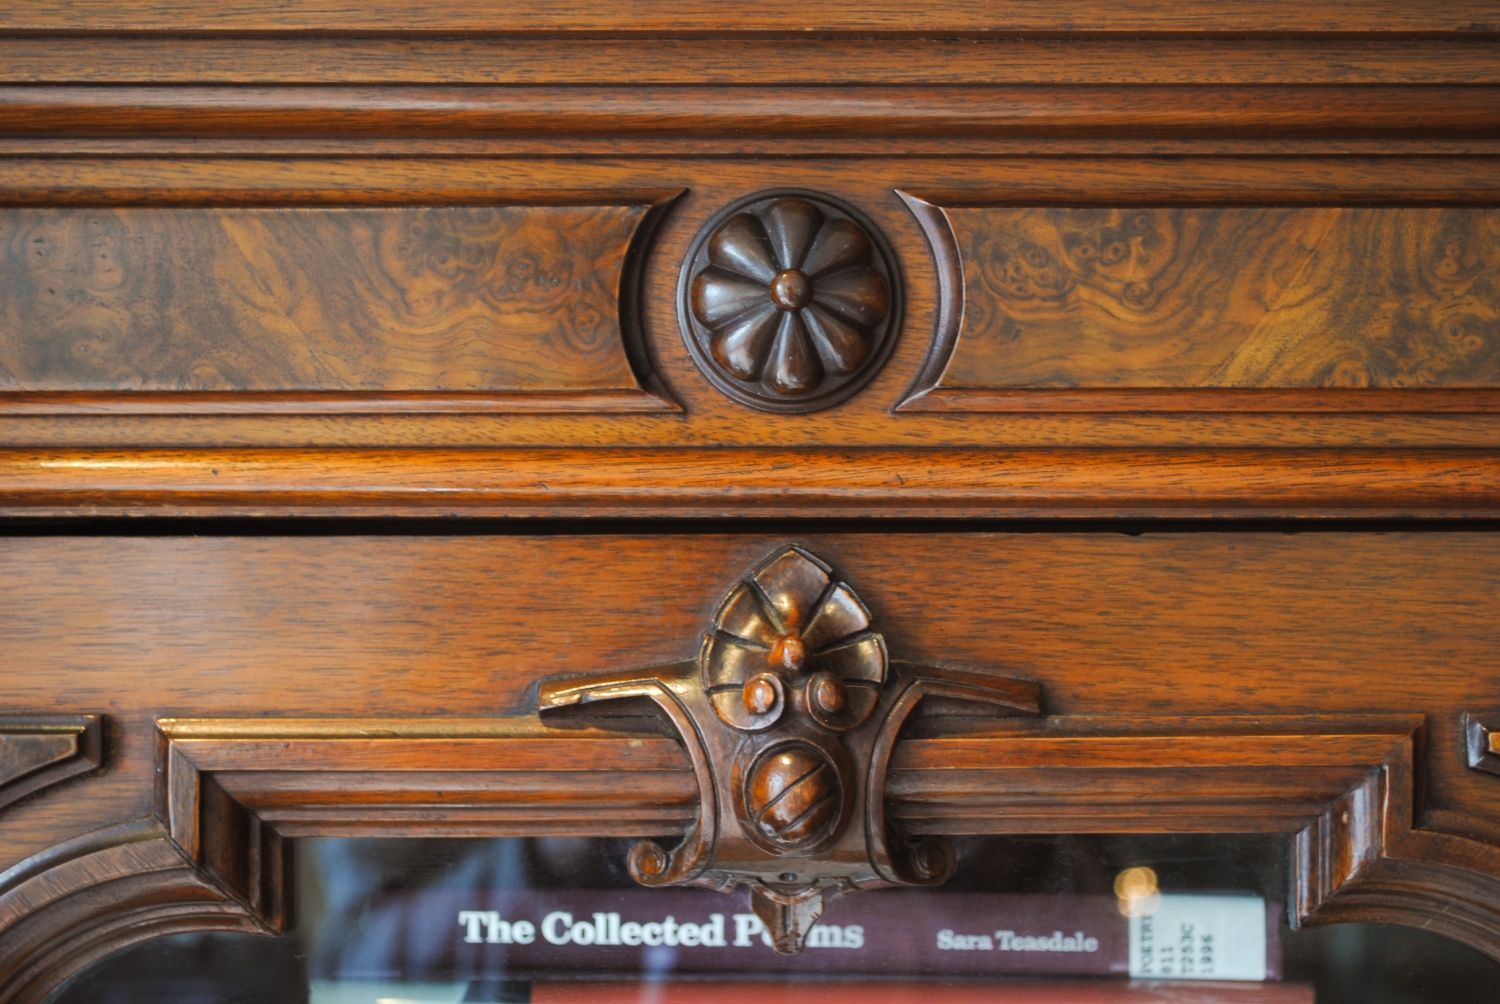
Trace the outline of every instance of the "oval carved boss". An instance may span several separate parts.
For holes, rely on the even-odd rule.
[[[686,344],[699,367],[720,390],[748,406],[770,411],[805,412],[829,407],[857,391],[878,371],[893,346],[899,314],[898,279],[893,256],[875,226],[845,203],[818,193],[788,190],[759,193],[734,203],[711,219],[698,235],[684,264],[679,287],[680,319]]]

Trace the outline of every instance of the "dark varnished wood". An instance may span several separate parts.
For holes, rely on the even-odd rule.
[[[1215,409],[1222,390],[1234,391],[1229,408],[1275,410],[1309,406],[1316,410],[1496,406],[1492,394],[1438,396],[1432,388],[1493,388],[1500,376],[1500,296],[1494,285],[1500,258],[1496,213],[1482,209],[939,208],[907,196],[938,258],[941,305],[931,353],[903,409],[988,410],[1036,409],[1147,410]],[[1382,391],[1420,389],[1393,402]],[[1306,393],[1331,388],[1359,388],[1363,393]],[[1249,389],[1286,392],[1264,398]],[[1041,392],[1064,390],[1058,402]]]
[[[304,35],[218,37],[206,34],[161,38],[148,35],[0,36],[0,80],[9,83],[245,83],[722,84],[1179,84],[1500,83],[1500,61],[1491,36],[1476,34],[1403,37],[1262,35],[1133,38],[1096,34],[1069,37],[845,37],[813,34],[770,37],[743,35],[733,41],[736,59],[726,59],[723,38],[657,36],[647,45],[617,37],[324,37]]]
[[[501,450],[0,450],[0,514],[70,516],[125,514],[184,515],[739,516],[1080,516],[1488,516],[1500,511],[1500,459],[1487,450],[1387,449],[1306,450],[958,449],[531,449]]]
[[[731,89],[641,86],[623,90],[582,85],[568,88],[522,85],[502,87],[190,87],[0,86],[0,127],[10,137],[124,136],[132,133],[172,137],[231,138],[481,136],[531,138],[614,139],[613,149],[630,149],[634,140],[661,140],[692,151],[702,139],[717,140],[727,153],[746,140],[855,140],[858,148],[874,153],[882,142],[920,143],[960,135],[981,141],[999,137],[1260,139],[1496,139],[1500,124],[1492,89],[1486,85],[1377,88],[1351,84],[1334,88],[1291,85],[1174,87],[1138,85],[1127,88],[1075,87],[1054,90],[990,85],[948,89],[827,86],[810,102],[798,88],[742,86]]]
[[[633,481],[612,455],[582,456],[588,446],[624,447],[644,454],[684,445],[825,448],[832,454],[788,455],[780,462],[813,478],[857,462],[889,512],[930,469],[933,448],[964,447],[976,473],[1000,465],[999,450],[1126,448],[1131,457],[1101,455],[1091,474],[1099,513],[1181,511],[1199,493],[1201,486],[1250,498],[1258,481],[1229,475],[1252,462],[1216,454],[1246,448],[1344,502],[1278,511],[1433,512],[1417,498],[1379,510],[1368,505],[1410,477],[1425,492],[1447,482],[1451,460],[1429,450],[1487,450],[1500,441],[1500,420],[1481,390],[1388,391],[1378,400],[1344,391],[1293,389],[1245,401],[1224,390],[1164,413],[1155,399],[1076,402],[1057,389],[1023,416],[981,417],[890,411],[906,395],[928,351],[936,302],[930,254],[919,228],[893,191],[920,179],[957,198],[993,197],[998,186],[1026,201],[1109,197],[1105,205],[1186,200],[1221,206],[1247,200],[1326,201],[1331,185],[1343,200],[1493,202],[1500,187],[1486,158],[1079,158],[843,160],[723,160],[701,165],[666,160],[355,158],[283,160],[273,174],[253,159],[0,158],[5,197],[37,205],[248,204],[271,206],[448,205],[615,198],[674,184],[690,190],[665,216],[641,272],[639,315],[648,367],[685,411],[676,415],[433,415],[489,407],[463,395],[415,400],[278,401],[221,394],[204,403],[140,395],[125,402],[134,410],[215,409],[255,413],[202,415],[83,414],[101,403],[33,401],[31,406],[73,413],[0,416],[0,444],[71,448],[47,475],[58,492],[130,509],[165,502],[201,484],[191,477],[167,477],[196,466],[225,475],[223,445],[297,447],[297,452],[261,455],[259,476],[296,494],[308,512],[352,511],[333,493],[322,493],[313,472],[346,470],[357,483],[377,486],[389,476],[392,454],[363,453],[371,464],[356,473],[332,448],[451,447],[432,456],[432,485],[452,485],[450,459],[478,460],[474,447],[577,447],[581,461]],[[861,393],[815,416],[751,416],[702,377],[682,342],[673,290],[692,235],[725,203],[766,188],[795,184],[842,193],[889,236],[904,278],[906,322],[888,363]],[[121,458],[117,448],[153,446],[182,450],[182,469],[153,452],[133,459],[156,472],[161,497],[96,492],[98,475]],[[507,396],[507,407],[623,408],[623,391],[606,401]],[[1036,497],[1010,512],[1083,512],[1046,502],[1047,470],[1017,471]],[[1151,471],[1183,475],[1176,502],[1146,503],[1142,486],[1165,489]],[[1371,466],[1309,449],[1394,449]],[[754,455],[693,457],[710,474],[732,460],[759,471]],[[254,505],[204,505],[193,511],[258,512]],[[349,411],[406,410],[401,421]],[[286,409],[321,412],[315,420],[278,414]],[[1301,394],[1343,394],[1342,399],[1308,402]],[[741,478],[736,490],[760,490],[753,479]],[[470,512],[537,511],[491,506]],[[414,500],[430,493],[425,486],[401,496]],[[284,512],[267,490],[256,497]],[[640,406],[653,406],[653,396],[632,396]],[[30,493],[29,478],[9,485]],[[973,495],[988,491],[979,476]]]
[[[50,345],[120,316],[136,340],[94,372],[74,358],[52,370],[3,351],[34,319],[0,332],[0,513],[62,519],[103,514],[640,516],[1493,516],[1500,507],[1490,224],[1500,197],[1500,9],[1387,1],[1022,3],[770,5],[408,4],[289,0],[212,9],[175,0],[42,0],[0,14],[0,219],[123,220],[141,296],[89,273],[103,259],[69,257],[68,310]],[[1014,724],[929,694],[874,752],[888,778],[876,797],[896,833],[1269,831],[1293,835],[1294,918],[1413,922],[1500,952],[1500,822],[1481,729],[1494,705],[1496,549],[1489,533],[1012,534],[696,535],[642,537],[43,537],[0,540],[6,630],[0,634],[0,703],[13,710],[109,714],[109,766],[7,806],[1,841],[0,908],[0,1000],[38,1002],[63,978],[111,949],[175,930],[273,930],[288,919],[287,842],[304,835],[589,833],[701,838],[707,760],[628,700],[531,715],[538,678],[688,665],[724,586],[788,543],[811,548],[850,577],[902,664],[943,665],[950,684],[985,666],[1045,685],[1050,718]],[[858,394],[813,415],[753,413],[703,378],[680,335],[678,278],[694,237],[721,208],[766,190],[821,191],[855,208],[887,239],[903,302],[889,357]],[[485,209],[529,215],[547,260],[590,261],[617,330],[596,356],[558,338],[514,358],[500,384],[469,362],[411,361],[422,337],[375,222],[453,220]],[[1143,304],[1081,273],[1045,334],[1066,343],[1075,294],[1109,317],[1060,355],[988,352],[982,373],[959,339],[988,325],[977,223],[1022,237],[1059,212],[1072,224],[1147,217],[1175,255]],[[811,656],[794,631],[771,640],[759,671],[731,681],[732,715],[774,716],[791,704],[835,724],[859,719],[864,693],[844,676],[776,685]],[[556,220],[580,211],[640,219],[580,256]],[[193,291],[186,362],[142,334],[180,302],[164,289]],[[359,345],[345,366],[292,367],[279,310],[311,347]],[[490,316],[481,281],[426,285],[446,316]],[[536,298],[519,332],[560,331],[579,298]],[[239,262],[215,253],[227,220],[240,228]],[[1005,303],[1035,334],[1045,318]],[[753,809],[778,789],[769,766]]]
[[[99,767],[102,760],[102,722],[98,715],[0,715],[0,808],[39,790]]]
[[[1499,830],[1451,813],[1429,814],[1417,828],[1412,788],[1421,716],[1259,718],[1059,718],[1024,724],[934,719],[935,737],[919,731],[897,748],[885,790],[894,815],[918,832],[1023,833],[1073,832],[1080,823],[1079,791],[1109,792],[1087,824],[1102,833],[1279,831],[1293,833],[1291,920],[1299,924],[1357,917],[1425,925],[1492,953],[1500,951],[1500,918],[1493,904],[1500,878]],[[298,793],[309,808],[351,785],[359,795],[318,818],[312,833],[345,835],[365,833],[372,819],[388,825],[389,781],[380,792],[361,783],[395,773],[431,786],[424,814],[410,814],[392,831],[417,835],[521,832],[497,818],[476,822],[469,771],[523,763],[546,771],[590,772],[601,753],[611,764],[609,781],[634,790],[665,765],[688,777],[683,758],[670,741],[593,731],[583,741],[528,719],[484,722],[193,721],[160,723],[166,763],[163,815],[171,819],[171,842],[150,819],[87,835],[0,876],[0,945],[28,979],[2,985],[0,1001],[36,1000],[39,989],[98,953],[99,943],[185,929],[272,929],[285,925],[288,907],[283,835],[300,827],[286,813],[284,772],[307,775]],[[159,900],[153,914],[134,898],[94,908],[105,932],[52,957],[18,934],[30,923],[48,930],[87,901],[132,880]],[[619,834],[619,821],[598,810],[599,788],[562,781],[552,805],[578,815],[577,833]],[[110,924],[133,913],[143,922],[126,936]],[[377,735],[386,748],[369,759],[366,746]],[[283,763],[267,756],[268,741],[288,755]],[[659,813],[655,826],[686,826]],[[66,898],[47,894],[71,881]]]
[[[85,875],[43,877],[48,847],[106,824],[160,813],[174,844],[152,844],[149,885],[172,903],[217,892],[182,925],[244,925],[249,897],[271,909],[279,900],[250,867],[254,847],[265,861],[283,835],[581,832],[671,833],[688,829],[699,789],[688,756],[648,722],[473,720],[473,713],[519,714],[537,677],[690,658],[722,586],[703,569],[751,568],[778,540],[752,536],[505,538],[31,538],[5,541],[0,574],[27,574],[28,589],[8,602],[6,702],[79,701],[105,680],[121,738],[109,774],[71,784],[68,799],[28,800],[8,808],[0,852],[36,879],[26,897],[67,885],[69,909],[99,911],[110,893]],[[1493,698],[1484,667],[1498,639],[1486,606],[1499,566],[1489,534],[869,535],[805,538],[804,545],[837,559],[903,658],[958,667],[990,665],[1043,683],[1051,717],[1041,727],[919,713],[893,751],[886,794],[892,818],[925,832],[1064,832],[1087,828],[1306,832],[1312,919],[1381,919],[1428,924],[1486,946],[1494,928],[1487,875],[1500,829],[1488,776],[1467,769],[1460,713]],[[157,775],[156,719],[189,712],[219,720],[163,722],[160,735],[179,750],[176,769]],[[199,809],[156,790],[158,776],[191,794],[196,776]],[[358,721],[300,721],[335,704]],[[1181,783],[1138,784],[1136,771],[1157,770]],[[1383,793],[1421,792],[1408,811]],[[598,772],[613,800],[599,813]],[[953,555],[963,554],[964,580],[953,579]],[[1341,837],[1345,807],[1358,827]]]
[[[397,209],[95,209],[0,211],[0,328],[0,410],[40,413],[63,411],[341,411],[640,409],[671,408],[642,389],[627,342],[637,336],[621,309],[627,280],[627,251],[648,218],[650,206],[486,206]]]
[[[542,713],[628,698],[647,699],[672,723],[690,758],[699,785],[697,818],[680,845],[668,849],[651,840],[633,846],[628,861],[631,876],[646,886],[697,885],[728,893],[744,885],[779,954],[798,954],[829,898],[885,885],[938,885],[950,876],[957,858],[942,837],[913,839],[887,826],[884,794],[886,769],[900,731],[925,697],[1022,715],[1041,714],[1041,691],[1035,681],[890,662],[884,639],[850,586],[833,578],[833,569],[802,547],[785,547],[765,558],[720,602],[695,662],[543,681],[537,702]]]
[[[20,32],[322,31],[384,33],[398,25],[410,33],[570,33],[624,35],[694,33],[890,34],[1044,33],[1069,36],[1097,32],[1169,33],[1173,34],[1358,32],[1379,35],[1402,32],[1494,34],[1500,13],[1491,2],[1468,3],[1459,8],[1378,0],[1344,3],[1315,0],[1288,12],[1249,0],[1213,4],[1165,4],[1152,0],[1081,0],[1070,5],[1060,21],[1058,8],[1045,0],[1023,0],[998,9],[982,0],[944,0],[916,16],[910,7],[892,1],[830,0],[811,18],[806,8],[785,0],[729,10],[707,0],[666,0],[644,8],[623,9],[598,0],[558,4],[529,1],[497,9],[477,0],[411,4],[392,0],[352,3],[335,0],[284,0],[240,4],[226,11],[206,11],[187,0],[136,0],[124,4],[93,0],[40,0],[9,12],[0,21],[0,31]]]
[[[892,253],[877,229],[852,206],[823,194],[797,190],[760,193],[727,206],[704,225],[685,258],[679,288],[682,333],[694,361],[716,387],[748,406],[774,412],[808,412],[836,405],[868,383],[890,355],[901,320],[900,279]]]

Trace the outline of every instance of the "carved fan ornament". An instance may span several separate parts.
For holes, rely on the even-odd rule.
[[[699,818],[677,848],[644,841],[632,848],[628,863],[633,876],[645,886],[696,885],[728,892],[742,885],[749,888],[751,909],[763,920],[778,952],[798,953],[829,895],[892,885],[931,885],[946,881],[956,863],[953,848],[942,838],[908,839],[887,824],[884,809],[885,773],[901,727],[924,696],[977,701],[1029,715],[1040,714],[1040,687],[1032,681],[894,662],[861,601],[826,565],[801,548],[789,547],[770,557],[731,590],[719,607],[695,661],[647,669],[543,682],[538,705],[544,711],[613,698],[650,697],[673,722],[693,764],[699,787]]]
[[[741,402],[768,411],[809,411],[827,407],[855,392],[876,373],[891,349],[898,309],[894,260],[873,226],[849,206],[829,197],[807,192],[771,192],[737,202],[713,218],[699,234],[685,262],[680,287],[682,331],[696,363],[718,388]]]

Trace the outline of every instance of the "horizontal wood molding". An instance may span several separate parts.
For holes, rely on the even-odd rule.
[[[379,33],[401,32],[514,33],[563,32],[634,35],[688,33],[728,34],[754,32],[792,35],[819,32],[954,34],[1017,32],[1072,35],[1090,32],[1277,33],[1304,32],[1497,32],[1500,10],[1489,0],[1456,8],[1382,0],[1357,0],[1344,4],[1319,0],[1288,10],[1249,0],[1164,5],[1154,0],[1091,0],[1070,4],[1065,19],[1048,0],[1023,0],[998,8],[981,0],[943,0],[915,15],[911,7],[890,1],[832,0],[814,12],[787,0],[730,9],[709,0],[670,0],[620,5],[594,0],[555,5],[529,0],[501,8],[476,0],[413,4],[387,0],[352,4],[335,0],[261,0],[211,12],[187,0],[111,3],[100,0],[35,0],[0,17],[2,32],[117,31],[206,32],[317,31]]]
[[[162,720],[158,723],[159,817],[84,835],[0,876],[0,1002],[31,1001],[104,950],[167,931],[195,929],[274,930],[289,916],[286,837],[383,835],[668,834],[686,831],[697,807],[693,772],[680,745],[658,734],[547,727],[534,718],[426,722],[418,720]],[[1421,715],[1360,717],[1150,718],[924,719],[896,746],[884,790],[893,822],[915,833],[1001,833],[1284,832],[1293,835],[1290,911],[1297,924],[1371,918],[1428,927],[1500,956],[1500,847],[1486,825],[1453,812],[1422,815],[1412,787],[1425,729]],[[88,917],[88,935],[54,940],[62,925]]]
[[[225,721],[161,720],[159,727],[168,758],[164,815],[178,844],[195,857],[205,854],[203,826],[215,824],[205,801],[207,785],[285,836],[358,835],[516,835],[559,832],[636,836],[680,832],[694,817],[698,789],[686,757],[676,740],[657,736],[546,728],[534,719],[496,719],[437,723],[376,721]]]
[[[659,448],[655,449],[118,451],[114,450],[0,451],[0,515],[357,515],[866,516],[1101,515],[1368,516],[1477,517],[1500,512],[1500,457],[1487,450],[1091,450]]]
[[[870,136],[907,140],[956,137],[1169,138],[1339,139],[1373,135],[1384,141],[1426,138],[1500,138],[1500,103],[1488,85],[1197,86],[1035,87],[976,85],[942,88],[822,86],[810,97],[804,87],[574,86],[563,88],[520,84],[501,87],[362,86],[0,86],[0,128],[9,138],[62,136],[327,137],[441,138],[558,136],[578,140],[599,136],[727,140],[812,137],[819,142]]]
[[[995,36],[984,38],[779,36],[726,38],[656,36],[645,46],[631,39],[587,37],[325,37],[301,34],[266,37],[98,35],[0,36],[0,83],[203,84],[705,84],[731,85],[918,84],[1500,84],[1500,56],[1490,35],[1382,37],[1275,36],[1123,38],[1109,35],[1062,38]],[[724,58],[727,44],[733,44],[735,59]]]
[[[97,715],[2,715],[0,719],[0,808],[28,795],[99,767],[102,761],[102,718]]]

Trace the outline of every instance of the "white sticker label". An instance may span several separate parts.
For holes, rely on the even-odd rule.
[[[1134,978],[1265,981],[1266,977],[1266,909],[1264,899],[1249,896],[1161,895],[1159,907],[1149,916],[1130,917],[1129,937],[1130,976]]]

